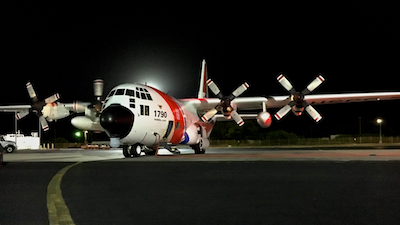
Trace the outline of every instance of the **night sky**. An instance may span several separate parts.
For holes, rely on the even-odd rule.
[[[243,96],[262,96],[287,94],[276,81],[277,73],[284,72],[298,90],[302,90],[317,74],[322,73],[327,80],[315,93],[365,92],[372,91],[399,91],[398,79],[400,72],[400,7],[396,4],[363,1],[362,3],[330,4],[325,2],[321,5],[287,2],[265,5],[265,3],[244,5],[231,4],[219,7],[204,3],[191,2],[186,5],[160,5],[134,6],[130,4],[73,4],[1,3],[0,11],[1,21],[0,43],[2,56],[0,71],[2,82],[0,93],[3,97],[0,101],[2,105],[31,103],[24,86],[27,81],[32,81],[40,99],[57,92],[61,94],[61,102],[69,103],[75,100],[92,101],[92,80],[99,78],[104,80],[106,93],[119,83],[146,82],[177,98],[195,97],[197,93],[201,59],[207,59],[209,75],[227,95],[245,80],[252,86]],[[387,135],[399,135],[397,114],[399,101],[373,103],[359,103],[316,107],[325,118],[317,125],[306,115],[296,119],[291,113],[282,121],[273,123],[273,129],[282,129],[308,136],[319,136],[340,133],[358,133],[359,116],[366,132],[377,132],[377,126],[370,122],[381,115],[386,121],[383,132]],[[38,129],[31,124],[35,117],[31,115],[20,122],[21,130]],[[13,131],[12,116],[3,114],[7,120],[0,129],[2,133]],[[273,114],[278,109],[270,109]]]

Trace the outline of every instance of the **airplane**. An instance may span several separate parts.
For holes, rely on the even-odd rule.
[[[208,78],[207,65],[204,59],[202,65],[199,90],[196,98],[182,99],[178,100],[151,86],[140,84],[122,84],[115,87],[110,91],[102,105],[98,120],[88,120],[81,118],[77,119],[82,121],[81,125],[75,121],[74,125],[89,127],[100,125],[110,138],[110,147],[117,147],[122,146],[124,157],[138,157],[143,152],[147,154],[157,154],[157,150],[162,147],[176,153],[174,147],[180,144],[190,145],[196,154],[204,154],[209,144],[209,137],[216,121],[234,120],[239,126],[243,126],[246,119],[256,119],[259,125],[264,128],[271,126],[272,117],[266,109],[273,108],[281,108],[274,116],[276,120],[281,120],[291,109],[295,115],[300,116],[305,110],[316,123],[320,122],[322,117],[312,105],[400,99],[400,92],[361,93],[353,94],[331,94],[309,95],[326,80],[322,75],[318,75],[302,92],[297,92],[283,73],[278,76],[277,81],[289,92],[289,96],[255,97],[240,97],[250,86],[247,82],[243,83],[228,96],[223,95],[216,83]],[[243,110],[262,110],[257,114],[238,114],[237,109]],[[218,98],[209,98],[208,89]]]
[[[151,86],[140,84],[122,84],[114,87],[102,102],[101,98],[103,90],[103,80],[94,80],[94,89],[95,101],[91,103],[77,102],[70,104],[56,103],[60,96],[57,94],[38,104],[28,84],[27,89],[32,99],[33,105],[17,106],[0,106],[0,111],[14,110],[18,116],[24,115],[31,111],[35,112],[38,116],[48,120],[67,117],[72,112],[83,113],[86,115],[74,117],[70,122],[76,127],[83,130],[105,131],[110,138],[110,146],[114,148],[122,146],[122,152],[125,157],[138,157],[143,153],[152,155],[157,154],[158,149],[162,147],[175,154],[180,154],[176,146],[182,144],[188,145],[194,150],[195,154],[204,154],[210,143],[209,137],[216,121],[234,120],[239,126],[243,126],[246,119],[256,119],[259,125],[264,128],[271,127],[272,117],[266,109],[275,108],[281,108],[273,117],[279,121],[291,111],[298,117],[305,111],[316,123],[321,122],[322,116],[312,105],[388,100],[400,99],[400,92],[357,93],[343,94],[309,94],[326,81],[323,76],[319,75],[301,92],[297,92],[292,84],[284,74],[279,74],[277,78],[278,82],[290,95],[263,97],[240,97],[250,86],[247,82],[243,83],[228,96],[223,95],[216,83],[208,78],[207,65],[204,59],[201,65],[200,87],[196,98],[182,99],[178,100]],[[261,110],[256,114],[238,114],[238,109],[242,111],[251,110]],[[209,89],[218,98],[209,98]],[[44,130],[47,123],[41,122]]]

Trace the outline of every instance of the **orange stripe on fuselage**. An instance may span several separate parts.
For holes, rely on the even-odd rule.
[[[174,132],[170,141],[169,139],[169,142],[173,144],[179,144],[184,136],[185,128],[185,123],[184,119],[183,114],[179,105],[173,98],[162,92],[154,88],[150,87],[148,87],[155,91],[166,101],[170,108],[173,114],[174,118]],[[179,126],[177,126],[178,124],[179,122]]]

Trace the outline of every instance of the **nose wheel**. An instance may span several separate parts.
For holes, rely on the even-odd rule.
[[[123,146],[123,155],[127,158],[139,157],[141,154],[142,150],[142,146],[139,144],[135,144],[131,146]]]

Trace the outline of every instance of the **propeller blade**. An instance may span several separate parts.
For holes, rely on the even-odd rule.
[[[244,122],[240,115],[236,112],[236,110],[235,110],[233,111],[232,111],[230,115],[231,115],[231,116],[234,120],[239,126],[243,126],[244,124]]]
[[[104,84],[103,80],[99,79],[95,79],[97,80],[94,80],[93,85],[94,95],[96,98],[96,100],[101,100],[102,95],[103,95]]]
[[[239,96],[249,88],[249,84],[246,82],[244,83],[235,90],[232,94],[233,98],[231,98],[232,101],[234,98]]]
[[[274,115],[277,120],[278,120],[282,119],[286,114],[287,116],[287,113],[291,110],[291,106],[289,105],[287,105],[283,107]]]
[[[277,78],[278,82],[288,91],[291,93],[289,94],[295,94],[296,92],[293,86],[290,82],[283,74],[284,73],[280,74]]]
[[[321,85],[325,80],[325,78],[321,75],[318,76],[307,86],[305,90],[303,90],[302,94],[308,94],[313,91]]]
[[[305,109],[307,112],[311,117],[314,121],[318,123],[322,118],[322,116],[317,112],[315,108],[310,105],[308,105]]]
[[[45,118],[43,117],[45,116],[40,116],[39,119],[41,126],[44,131],[48,131],[49,129],[48,123],[47,122]]]
[[[223,96],[220,90],[216,84],[210,79],[208,79],[207,82],[206,82],[208,86],[213,93],[220,98],[224,97]]]
[[[201,118],[204,122],[206,122],[214,116],[218,111],[218,110],[214,108],[214,109],[209,110],[208,112],[204,114]]]
[[[56,101],[60,98],[60,95],[57,93],[45,99],[45,103],[47,104],[52,103]]]
[[[29,81],[26,85],[27,90],[29,95],[33,102],[37,102],[38,101],[36,93],[31,83]]]
[[[21,119],[29,114],[29,110],[25,110],[18,112],[15,116],[17,117],[15,118],[19,120],[20,119]]]

